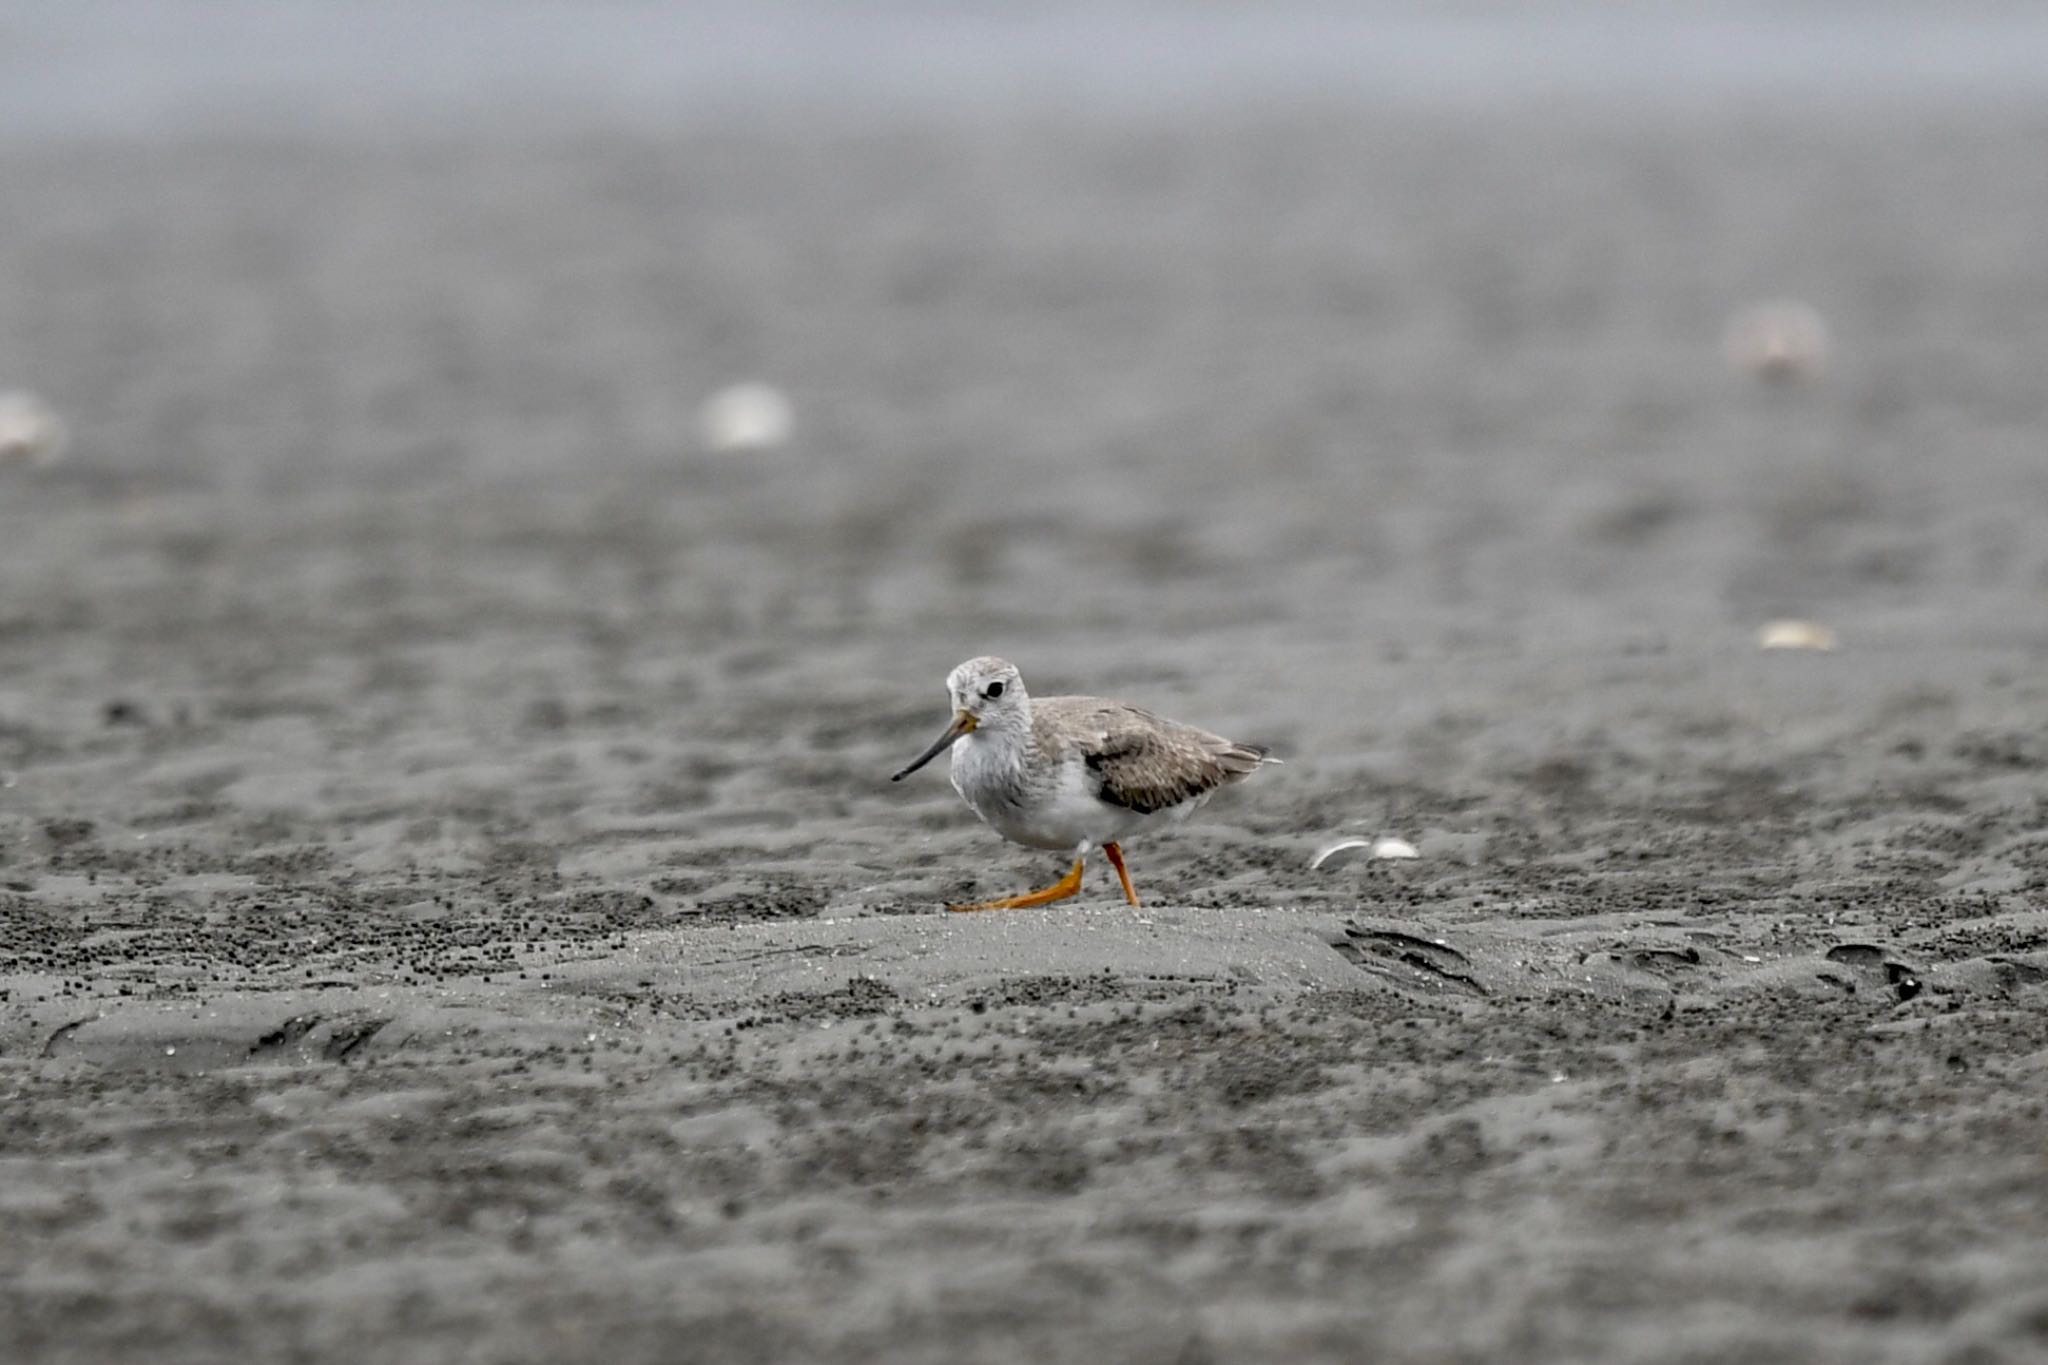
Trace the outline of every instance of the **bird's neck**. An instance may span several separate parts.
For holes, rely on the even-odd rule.
[[[984,721],[968,737],[991,752],[1020,753],[1031,743],[1033,731],[1031,712],[1027,701],[1024,705],[1006,709],[1002,716]]]

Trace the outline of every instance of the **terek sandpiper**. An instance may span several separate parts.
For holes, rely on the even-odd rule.
[[[1155,824],[1182,820],[1220,788],[1244,778],[1272,760],[1263,746],[1239,743],[1123,703],[1090,697],[1030,698],[1016,666],[997,657],[976,657],[954,668],[946,681],[955,717],[935,742],[891,779],[905,778],[950,748],[952,785],[980,818],[1009,840],[1033,848],[1072,850],[1075,860],[1067,875],[1050,887],[1021,895],[947,907],[954,912],[1041,906],[1079,893],[1086,854],[1099,847],[1116,870],[1129,905],[1140,904],[1124,862],[1120,841]]]

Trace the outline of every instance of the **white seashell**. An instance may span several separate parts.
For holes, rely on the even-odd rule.
[[[1309,865],[1310,870],[1316,870],[1334,858],[1339,859],[1335,866],[1351,860],[1347,858],[1339,858],[1339,855],[1370,848],[1372,843],[1366,839],[1353,838],[1338,841],[1325,846],[1313,856]]]
[[[1311,870],[1320,869],[1326,865],[1341,866],[1362,850],[1377,859],[1407,859],[1420,857],[1419,851],[1413,844],[1398,838],[1384,837],[1377,840],[1354,838],[1340,840],[1325,846],[1314,855],[1309,865]]]
[[[1826,626],[1811,621],[1788,619],[1769,622],[1758,631],[1757,647],[1764,650],[1800,650],[1826,652],[1835,650],[1838,642],[1835,632]]]
[[[1723,339],[1724,353],[1731,367],[1765,381],[1786,382],[1816,378],[1825,367],[1830,349],[1828,330],[1817,309],[1793,299],[1757,303],[1736,312],[1728,322]]]
[[[787,443],[794,430],[793,408],[786,396],[778,389],[763,383],[743,383],[722,389],[707,398],[699,414],[701,437],[708,448],[721,454],[772,449]]]
[[[45,401],[33,393],[17,391],[0,394],[0,464],[18,461],[40,468],[51,466],[61,459],[69,444],[68,426]]]

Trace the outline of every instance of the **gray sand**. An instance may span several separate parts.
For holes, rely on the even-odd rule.
[[[644,135],[61,143],[0,149],[0,377],[39,388],[74,419],[77,453],[54,472],[0,471],[0,1334],[20,1361],[2022,1361],[2048,1350],[2048,617],[2048,385],[2047,116],[2006,112],[1475,116],[1330,108],[1261,115],[723,125]],[[1101,691],[1276,748],[1289,759],[1130,855],[1146,907],[1125,909],[1099,864],[1081,901],[1011,915],[944,916],[941,902],[1041,885],[1061,869],[981,829],[934,770],[885,780],[944,720],[944,670],[982,651],[1016,659],[1037,691]],[[1789,290],[1829,318],[1838,354],[1821,383],[1769,390],[1727,371],[1717,345],[1732,308]],[[788,449],[724,458],[693,450],[697,399],[746,377],[784,385],[800,422]],[[1755,628],[1789,614],[1838,631],[1834,654],[1759,653]],[[1418,860],[1306,867],[1330,838],[1409,838]]]

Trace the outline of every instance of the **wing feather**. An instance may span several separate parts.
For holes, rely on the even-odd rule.
[[[1147,815],[1199,799],[1252,773],[1268,758],[1264,746],[1239,743],[1126,704],[1085,697],[1034,699],[1034,720],[1041,743],[1078,743],[1101,800]]]

